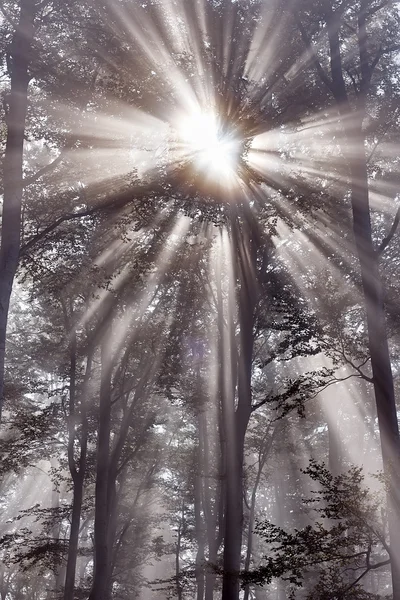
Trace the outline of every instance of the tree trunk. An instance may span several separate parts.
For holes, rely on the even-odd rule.
[[[223,577],[222,600],[238,600],[239,596],[239,577],[241,561],[241,551],[243,520],[243,465],[239,458],[243,456],[244,448],[244,440],[236,439],[236,446],[235,451],[236,455],[231,457],[230,464],[227,470],[227,483],[226,488],[227,492],[226,501],[223,570]]]
[[[217,458],[217,472],[214,501],[213,503],[211,497],[211,489],[209,483],[211,476],[209,438],[206,415],[203,411],[199,416],[199,437],[202,441],[204,477],[202,484],[203,509],[205,522],[208,548],[208,566],[205,573],[205,600],[213,600],[214,591],[216,580],[216,573],[215,568],[217,561],[217,556],[221,541],[220,521],[222,523],[222,517],[219,513],[223,514],[222,489],[222,444],[220,438],[219,454]],[[218,426],[218,431],[215,430],[216,438],[220,433],[220,422]],[[218,413],[219,421],[221,421],[220,410]]]
[[[32,44],[34,37],[34,20],[36,12],[36,3],[32,0],[21,0],[19,21],[14,34],[11,49],[11,90],[8,103],[9,110],[6,118],[7,128],[7,134],[3,168],[4,191],[0,255],[0,419],[4,401],[4,379],[6,338],[8,314],[13,283],[18,264],[20,247],[21,223],[21,213],[23,186],[23,154],[25,123],[27,113],[29,76],[28,71],[32,50]]]
[[[400,440],[392,372],[387,335],[382,282],[379,274],[378,257],[373,245],[369,206],[368,177],[363,135],[360,122],[359,129],[352,142],[352,154],[351,163],[353,228],[360,265],[363,290],[365,299],[370,356],[382,452],[383,465],[388,484],[388,520],[390,541],[393,594],[393,600],[400,600]]]
[[[180,555],[181,549],[182,531],[184,527],[185,517],[185,505],[182,501],[181,518],[179,523],[178,530],[177,540],[175,554],[175,575],[176,593],[178,600],[183,600],[183,591],[181,575],[180,568]]]
[[[245,571],[249,571],[251,563],[253,542],[253,533],[255,516],[256,496],[258,486],[261,473],[261,469],[259,468],[254,486],[252,491],[250,507],[249,516],[248,528],[247,533],[247,547],[245,563]],[[249,600],[250,590],[250,586],[248,583],[245,587],[243,600]]]
[[[277,424],[273,432],[270,436],[269,433],[269,427],[262,441],[262,446],[259,452],[257,473],[251,495],[249,515],[247,534],[247,548],[244,569],[247,573],[250,569],[251,562],[253,551],[253,534],[255,518],[255,514],[257,494],[258,489],[263,470],[271,448],[276,432],[281,428]],[[248,600],[250,593],[250,587],[247,583],[245,587],[243,600]]]
[[[110,556],[109,555],[108,535],[109,515],[108,509],[109,481],[108,475],[109,471],[111,418],[111,365],[109,348],[111,344],[111,327],[106,327],[101,347],[101,375],[98,436],[95,496],[94,550],[94,571],[93,584],[89,600],[108,600],[108,581]]]
[[[236,281],[240,281],[239,302],[240,342],[240,353],[238,363],[238,395],[237,406],[235,411],[235,398],[234,367],[231,368],[231,379],[224,377],[229,387],[225,389],[223,407],[225,411],[224,420],[226,424],[226,482],[223,575],[222,600],[238,600],[239,596],[243,518],[243,472],[245,436],[251,413],[251,379],[254,336],[253,331],[257,296],[256,285],[257,234],[250,216],[246,213],[244,225],[240,228],[236,220],[232,223],[233,251],[236,258]],[[234,331],[229,333],[230,352],[224,352],[223,356],[236,356]]]
[[[114,553],[114,549],[117,531],[117,508],[118,504],[117,491],[117,485],[115,480],[111,482],[109,479],[108,510],[108,555],[107,580],[107,598],[112,598],[113,578],[113,573],[117,557],[117,553]]]
[[[241,558],[241,549],[243,514],[243,487],[242,487],[244,443],[243,426],[239,429],[235,411],[235,397],[236,379],[235,370],[232,365],[234,356],[236,352],[234,335],[229,331],[224,336],[221,358],[221,369],[223,373],[222,413],[225,432],[225,465],[224,500],[225,511],[224,520],[224,536],[222,600],[237,600],[239,596],[239,577]],[[230,314],[229,324],[231,320]]]
[[[69,429],[68,452],[68,464],[73,483],[73,495],[71,523],[64,588],[64,600],[73,600],[74,596],[76,567],[78,551],[80,523],[83,495],[83,490],[86,466],[88,435],[88,422],[86,410],[86,398],[87,388],[91,373],[93,350],[91,349],[88,354],[82,392],[80,396],[80,414],[79,419],[81,423],[80,454],[77,467],[75,463],[74,448],[76,433],[76,361],[77,347],[76,332],[74,328],[71,333],[67,318],[66,320],[66,330],[72,336],[69,349],[70,355],[70,379],[69,402]]]
[[[199,434],[198,441],[193,468],[194,468],[194,502],[195,524],[195,532],[197,545],[196,562],[195,570],[197,589],[196,600],[203,600],[205,589],[205,575],[204,571],[205,565],[205,531],[203,517],[201,513],[202,481],[202,473],[204,466],[202,458],[204,455],[204,450],[201,443],[201,429],[199,424],[198,429]]]
[[[282,482],[281,476],[278,472],[275,477],[274,492],[274,522],[280,527],[284,527],[285,497],[284,491],[281,484]],[[286,594],[285,585],[283,580],[279,578],[276,581],[276,600],[286,600],[287,595]]]
[[[347,143],[350,148],[344,147],[344,154],[349,166],[351,185],[351,201],[355,242],[359,260],[366,311],[369,347],[384,469],[388,485],[388,517],[393,594],[393,600],[400,600],[400,441],[391,364],[388,345],[382,281],[379,274],[378,255],[374,248],[372,233],[369,202],[369,187],[365,146],[365,138],[362,127],[366,111],[366,99],[374,67],[369,56],[366,17],[368,2],[363,0],[360,5],[357,21],[357,38],[358,42],[360,82],[356,111],[352,115],[354,125],[347,133]],[[334,97],[340,113],[348,123],[351,110],[344,77],[339,33],[341,24],[341,10],[334,10],[328,2],[325,7],[329,45],[331,82],[325,81]]]
[[[64,600],[73,600],[75,587],[75,578],[78,549],[81,512],[83,496],[83,477],[80,472],[78,476],[74,481],[72,513],[71,518],[71,525],[69,539],[67,563],[64,590]]]

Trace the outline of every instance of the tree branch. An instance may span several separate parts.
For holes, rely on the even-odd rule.
[[[333,85],[327,74],[325,72],[320,62],[315,50],[314,46],[305,29],[298,14],[296,13],[295,17],[297,25],[301,34],[302,38],[307,50],[310,52],[314,66],[321,80],[332,93],[334,93]]]
[[[131,187],[108,199],[93,206],[71,213],[67,213],[61,216],[41,231],[30,238],[21,248],[19,254],[20,258],[23,256],[34,246],[63,223],[65,222],[90,216],[104,212],[121,209],[133,201],[156,195],[165,195],[169,191],[167,185],[149,183],[143,186]]]
[[[400,219],[400,206],[399,206],[396,213],[392,226],[387,236],[383,239],[376,252],[376,253],[379,257],[384,251],[390,243],[392,239],[396,232]]]
[[[343,340],[341,337],[340,342],[342,350],[341,354],[346,364],[350,365],[351,367],[359,373],[360,377],[371,383],[373,383],[373,378],[370,377],[365,374],[361,369],[370,359],[369,355],[362,363],[361,362],[358,366],[355,364],[347,357],[344,346]]]
[[[383,0],[382,2],[373,8],[371,8],[368,12],[367,10],[366,16],[369,17],[373,16],[374,14],[386,6],[392,1],[390,0]]]
[[[36,173],[23,179],[23,187],[25,188],[34,183],[40,178],[46,174],[52,171],[65,157],[65,153],[66,152],[62,151],[57,158],[56,158],[47,165],[38,170]]]
[[[387,560],[381,562],[374,565],[372,565],[368,564],[366,568],[361,575],[346,588],[345,588],[344,592],[348,591],[353,587],[371,570],[380,568],[389,564],[390,564],[391,560],[387,558]]]

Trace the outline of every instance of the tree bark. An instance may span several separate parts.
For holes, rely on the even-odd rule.
[[[216,580],[216,568],[218,551],[221,543],[222,535],[220,528],[220,524],[223,520],[222,475],[222,444],[220,438],[219,451],[216,468],[217,473],[215,489],[214,502],[212,502],[211,491],[209,483],[211,475],[209,438],[206,415],[203,411],[199,416],[199,437],[202,442],[204,476],[202,484],[202,495],[204,516],[208,548],[208,564],[205,574],[205,600],[213,600],[214,591]],[[220,436],[220,428],[221,424],[219,423],[215,431],[216,437]],[[218,421],[221,421],[220,410],[218,413]]]
[[[71,365],[70,378],[69,434],[68,453],[68,459],[69,467],[73,483],[73,499],[66,571],[64,589],[64,600],[73,600],[74,596],[76,567],[78,551],[80,523],[84,488],[83,490],[86,467],[87,449],[88,437],[88,423],[86,411],[86,400],[87,386],[91,371],[92,353],[90,352],[87,359],[86,369],[81,397],[81,404],[80,417],[81,423],[80,454],[77,468],[75,464],[74,453],[74,445],[76,433],[75,424],[75,419],[76,409],[75,405],[76,383],[76,334],[74,330],[72,334],[72,338],[70,346],[70,361]]]
[[[373,241],[369,200],[369,187],[363,123],[366,113],[366,98],[369,91],[372,73],[377,63],[370,60],[368,49],[366,16],[369,2],[361,0],[357,21],[357,37],[358,43],[360,80],[356,108],[353,112],[353,121],[350,132],[345,129],[349,148],[344,147],[344,154],[349,166],[354,237],[359,261],[366,312],[369,348],[381,443],[383,464],[388,490],[388,517],[393,595],[393,600],[400,600],[400,440],[392,372],[387,335],[383,284],[379,273],[378,254],[374,247]],[[335,11],[327,2],[325,18],[328,30],[331,82],[322,79],[328,86],[337,104],[339,113],[349,122],[349,116],[352,112],[344,79],[339,32],[341,25],[342,14],[340,10]]]
[[[264,466],[269,455],[275,435],[280,428],[278,424],[271,435],[269,431],[269,426],[262,441],[259,452],[257,472],[251,495],[247,534],[247,548],[244,568],[245,572],[249,572],[250,568],[253,551],[253,534],[256,510],[256,505],[257,493]],[[244,589],[244,595],[243,600],[248,600],[250,595],[250,586],[248,583]]]
[[[400,600],[400,440],[392,372],[387,335],[382,282],[379,273],[377,253],[374,249],[370,217],[367,166],[361,122],[353,140],[351,166],[353,227],[360,267],[366,310],[370,356],[382,452],[383,465],[388,487],[388,521],[390,538],[393,599]]]
[[[0,419],[4,401],[4,380],[6,339],[8,315],[12,288],[18,265],[21,235],[21,215],[23,184],[23,155],[25,124],[28,104],[28,87],[30,78],[28,70],[32,53],[32,45],[34,38],[34,21],[36,13],[36,4],[34,0],[21,0],[19,21],[15,30],[11,46],[11,89],[8,103],[7,126],[7,134],[3,168],[4,193],[1,236],[0,257]]]
[[[252,491],[250,504],[249,519],[247,533],[247,547],[245,563],[245,571],[249,571],[251,563],[252,554],[253,548],[253,533],[255,517],[256,498],[257,492],[258,487],[261,475],[263,463],[259,462],[259,466],[257,474],[255,483]],[[250,586],[248,583],[245,587],[243,600],[249,600],[250,590]]]
[[[183,600],[183,590],[181,577],[180,566],[180,555],[181,549],[182,531],[184,527],[185,519],[185,504],[183,500],[182,504],[180,521],[178,527],[177,541],[175,551],[175,577],[176,593],[178,600]]]
[[[111,416],[111,365],[109,348],[111,344],[111,326],[107,326],[101,345],[101,375],[99,415],[99,425],[97,447],[97,455],[95,497],[94,549],[94,571],[93,584],[89,600],[108,600],[109,560],[110,562],[108,533],[109,517],[108,507],[109,491],[109,481],[108,476],[109,472],[110,450]]]
[[[229,387],[225,389],[223,407],[225,414],[227,452],[226,461],[226,486],[223,570],[222,600],[238,600],[239,596],[243,518],[243,472],[245,436],[251,413],[251,381],[254,335],[253,331],[254,327],[255,308],[257,301],[256,270],[257,252],[258,246],[252,217],[246,213],[241,228],[235,218],[232,222],[232,250],[235,261],[236,279],[240,284],[238,303],[240,330],[240,351],[238,363],[237,385],[238,395],[237,406],[235,411],[235,374],[233,366],[230,371],[231,379],[224,377]],[[229,338],[230,347],[228,352],[224,352],[223,356],[237,356],[233,331]]]
[[[195,533],[197,545],[195,572],[197,588],[196,600],[203,600],[205,589],[205,524],[201,510],[202,502],[202,480],[204,476],[204,448],[202,444],[201,425],[200,426],[201,415],[198,415],[198,438],[196,451],[194,457],[194,480],[193,484],[194,500],[195,528]]]

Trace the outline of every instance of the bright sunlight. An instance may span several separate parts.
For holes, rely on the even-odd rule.
[[[183,151],[185,159],[191,161],[196,170],[210,179],[227,185],[234,182],[240,156],[242,143],[234,131],[226,131],[218,116],[212,112],[197,112],[192,115],[181,120],[178,127],[178,134],[183,145]]]

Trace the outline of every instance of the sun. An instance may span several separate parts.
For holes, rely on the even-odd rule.
[[[240,158],[242,143],[235,131],[224,128],[214,112],[198,112],[190,116],[180,119],[178,127],[178,133],[185,161],[189,160],[197,171],[206,178],[225,185],[232,184],[237,178],[237,170]]]

